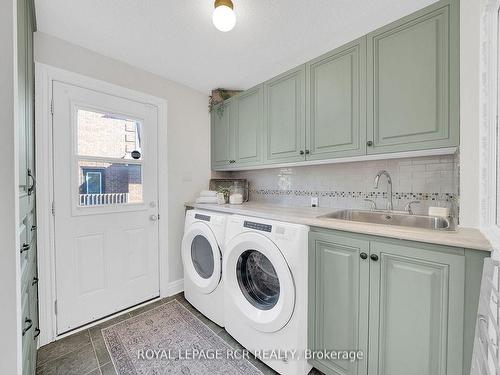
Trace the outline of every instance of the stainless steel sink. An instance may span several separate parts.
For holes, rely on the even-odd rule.
[[[330,219],[337,219],[351,221],[390,225],[439,230],[455,230],[455,225],[452,218],[447,218],[434,216],[412,215],[400,212],[380,211],[352,210],[346,209],[319,216],[319,218]]]

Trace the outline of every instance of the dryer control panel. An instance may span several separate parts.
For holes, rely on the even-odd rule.
[[[246,228],[262,231],[270,233],[272,232],[272,226],[267,224],[260,223],[248,221],[245,220],[243,226]]]
[[[196,215],[195,213],[195,219],[201,220],[209,222],[211,218],[210,216],[197,213]]]

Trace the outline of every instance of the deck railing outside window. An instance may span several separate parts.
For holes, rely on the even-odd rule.
[[[129,193],[105,193],[101,194],[80,194],[79,197],[80,198],[79,205],[82,206],[107,205],[116,204],[123,204],[128,203],[129,197]]]

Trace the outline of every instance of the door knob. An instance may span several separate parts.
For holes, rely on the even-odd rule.
[[[366,258],[367,260],[368,255],[364,252],[363,251],[360,255],[361,259],[365,260]]]
[[[158,219],[158,215],[153,214],[151,215],[150,216],[150,220],[153,221],[157,221]]]
[[[374,254],[370,255],[370,258],[374,261],[378,261],[379,257],[377,256],[379,255]]]

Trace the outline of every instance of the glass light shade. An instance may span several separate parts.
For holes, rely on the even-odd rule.
[[[236,17],[234,11],[229,7],[225,5],[221,5],[215,8],[212,16],[212,20],[215,27],[219,30],[223,32],[227,32],[233,29],[236,23]]]

